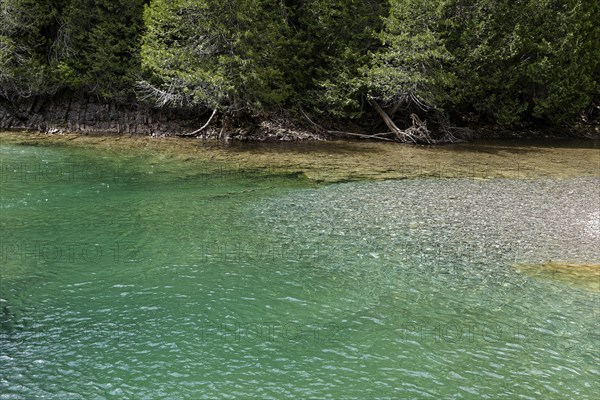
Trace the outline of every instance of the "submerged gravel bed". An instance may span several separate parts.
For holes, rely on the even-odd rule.
[[[525,180],[495,179],[491,180],[453,179],[432,179],[345,183],[288,195],[251,210],[258,230],[290,243],[318,242],[333,249],[382,260],[402,257],[415,258],[428,254],[439,260],[444,257],[457,261],[507,264],[543,262],[549,260],[596,263],[600,261],[600,178],[572,178],[563,180],[547,179]],[[284,227],[285,231],[278,232],[276,227]],[[275,221],[288,221],[284,225]]]

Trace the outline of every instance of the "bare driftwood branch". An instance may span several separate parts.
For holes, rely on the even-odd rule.
[[[382,137],[382,135],[389,135],[392,133],[390,132],[382,133],[370,135],[350,132],[341,131],[329,130],[325,130],[328,134],[344,136],[350,136],[359,137],[365,139],[373,139],[389,141],[393,141],[393,139]]]
[[[217,109],[215,108],[212,113],[208,120],[203,126],[196,130],[192,132],[184,134],[179,134],[176,136],[195,136],[197,135],[209,126],[209,125],[216,114],[217,113]]]
[[[369,98],[369,102],[395,136],[398,141],[406,143],[421,144],[451,143],[457,141],[456,137],[451,132],[444,120],[440,125],[444,134],[443,138],[438,139],[434,138],[427,126],[426,121],[422,121],[415,113],[411,114],[412,125],[408,128],[403,130],[399,128],[375,100]],[[417,105],[422,106],[422,104]]]
[[[416,138],[409,132],[404,131],[397,127],[393,121],[383,109],[379,105],[376,101],[369,99],[369,102],[371,105],[380,116],[386,125],[390,130],[395,135],[396,139],[402,142],[411,142],[416,144],[417,142]]]
[[[381,136],[390,135],[390,132],[381,133],[370,135],[342,131],[330,130],[326,129],[320,125],[311,120],[309,116],[305,112],[301,107],[300,110],[303,115],[308,121],[312,125],[319,131],[327,134],[339,136],[344,136],[359,137],[365,139],[373,139],[389,141],[393,141],[392,139],[386,138]]]

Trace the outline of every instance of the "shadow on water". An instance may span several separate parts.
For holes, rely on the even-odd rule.
[[[440,146],[416,146],[398,143],[386,143],[387,146],[392,146],[409,151],[416,150],[437,149],[460,153],[485,153],[495,155],[503,153],[520,154],[526,154],[538,152],[547,149],[600,149],[600,140],[562,139],[517,139],[513,140],[482,140],[466,143],[459,143]],[[277,153],[304,154],[379,154],[384,153],[384,149],[380,147],[383,143],[376,141],[326,141],[324,142],[225,142],[217,146],[226,151],[241,153],[256,153],[260,154]],[[200,146],[205,147],[204,142]]]
[[[483,140],[466,143],[453,144],[445,147],[457,152],[474,153],[480,152],[495,155],[506,153],[520,155],[524,155],[545,150],[568,149],[600,149],[600,140],[562,139],[517,139],[513,140]]]

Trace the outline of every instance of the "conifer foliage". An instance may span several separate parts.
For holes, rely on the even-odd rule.
[[[477,121],[509,127],[550,125],[565,126],[598,114],[600,66],[600,2],[589,0],[239,0],[0,0],[0,98],[12,102],[35,96],[52,96],[63,91],[85,93],[113,102],[144,103],[154,107],[210,111],[225,116],[258,116],[266,118],[286,110],[286,115],[309,115],[330,120],[373,121],[375,116],[386,115],[390,122],[422,121]]]

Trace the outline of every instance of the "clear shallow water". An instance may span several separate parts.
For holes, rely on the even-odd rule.
[[[5,398],[336,398],[596,398],[600,393],[598,293],[560,282],[529,278],[512,267],[514,263],[553,260],[597,262],[599,179],[590,177],[564,180],[425,180],[351,183],[314,187],[299,178],[195,170],[186,164],[82,150],[21,146],[2,146],[1,214],[2,226],[0,393]]]

